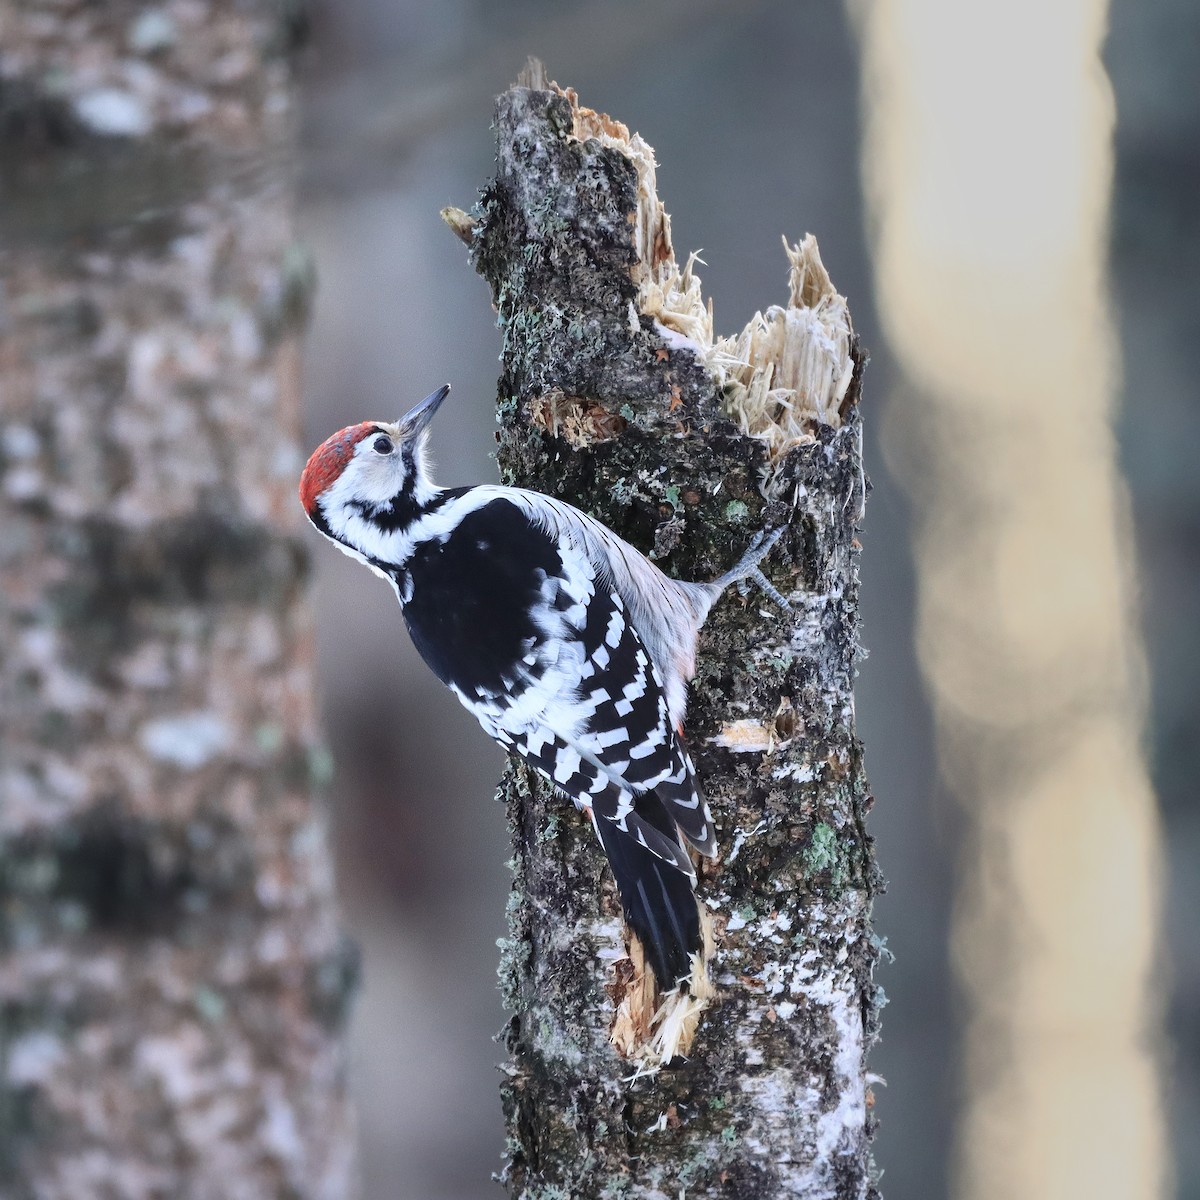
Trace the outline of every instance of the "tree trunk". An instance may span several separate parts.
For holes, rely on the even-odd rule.
[[[288,33],[276,4],[204,0],[152,10],[123,5],[33,4],[7,12],[0,123],[4,162],[4,287],[0,355],[5,381],[0,467],[0,946],[0,1192],[13,1199],[346,1197],[354,1174],[339,1031],[354,971],[335,922],[325,811],[315,796],[327,767],[314,724],[310,620],[302,596],[305,557],[298,539],[298,329],[310,285],[290,230]]]
[[[527,1197],[864,1197],[876,1195],[869,1146],[873,1124],[865,1054],[876,1033],[879,998],[871,976],[879,951],[869,921],[878,875],[863,818],[869,802],[850,694],[857,648],[856,531],[865,495],[858,402],[862,365],[843,299],[832,289],[811,238],[791,250],[791,303],[756,317],[739,339],[715,340],[696,276],[675,264],[667,218],[655,196],[653,152],[620,125],[581,106],[532,66],[497,106],[498,171],[474,213],[446,212],[491,287],[503,335],[499,461],[503,482],[534,487],[585,508],[681,578],[710,578],[732,565],[757,529],[787,526],[765,569],[793,606],[785,614],[759,592],[726,595],[706,624],[692,693],[688,737],[719,828],[721,858],[701,865],[700,898],[713,917],[715,997],[703,1008],[687,1057],[664,1064],[664,1030],[638,1020],[635,964],[626,959],[614,890],[588,823],[535,775],[514,762],[501,785],[513,832],[515,877],[500,971],[512,1058],[502,1088],[509,1135],[504,1179],[513,1195]]]

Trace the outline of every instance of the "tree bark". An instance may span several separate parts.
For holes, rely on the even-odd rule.
[[[784,614],[758,592],[724,597],[704,629],[687,733],[720,833],[721,858],[701,865],[700,897],[713,918],[715,995],[702,1013],[688,1056],[661,1065],[652,1041],[623,1027],[636,968],[625,955],[614,890],[589,826],[539,777],[513,762],[500,787],[512,828],[514,882],[499,977],[511,1016],[503,1099],[508,1125],[506,1185],[520,1197],[864,1197],[877,1195],[869,1149],[873,1126],[865,1054],[876,1033],[880,1000],[871,975],[880,950],[869,921],[879,879],[863,818],[870,803],[850,694],[857,648],[857,529],[865,493],[858,408],[862,362],[842,298],[832,289],[811,238],[791,250],[791,303],[757,316],[738,339],[716,339],[690,263],[681,272],[671,250],[669,221],[655,195],[653,152],[614,121],[583,108],[532,66],[497,103],[497,173],[473,213],[446,212],[492,290],[503,338],[498,437],[501,479],[561,497],[594,514],[679,577],[711,578],[735,562],[757,529],[787,527],[765,568],[793,607]]]
[[[0,125],[4,162],[3,424],[0,445],[0,947],[0,1192],[13,1199],[344,1197],[353,1189],[352,1146],[339,1034],[354,971],[336,923],[321,779],[328,771],[313,712],[312,641],[294,487],[299,465],[298,336],[310,274],[292,239],[287,164],[292,147],[285,5],[222,0],[158,7],[70,4],[11,6],[5,17]]]

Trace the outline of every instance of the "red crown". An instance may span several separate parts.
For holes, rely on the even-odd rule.
[[[299,497],[307,513],[314,514],[319,497],[339,476],[353,455],[357,444],[379,428],[373,422],[364,422],[341,429],[325,441],[311,455],[301,475],[299,487]]]

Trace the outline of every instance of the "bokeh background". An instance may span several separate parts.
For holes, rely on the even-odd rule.
[[[864,188],[864,132],[895,116],[886,92],[865,80],[862,26],[887,5],[846,8],[823,0],[614,0],[610,3],[459,0],[315,0],[301,74],[300,234],[313,253],[320,281],[305,359],[308,443],[361,418],[392,418],[446,379],[455,387],[434,434],[441,483],[489,480],[499,339],[485,288],[437,214],[447,204],[469,207],[491,171],[490,104],[532,53],[588,104],[627,122],[657,149],[660,194],[672,214],[677,252],[702,250],[704,285],[726,334],[784,295],[786,263],[778,239],[811,232],[871,354],[865,413],[871,492],[863,541],[864,660],[856,704],[877,804],[871,819],[889,889],[878,905],[878,926],[895,958],[879,976],[890,1000],[873,1064],[888,1086],[877,1091],[884,1193],[893,1198],[992,1195],[962,1143],[981,1086],[979,1048],[966,1052],[976,977],[960,962],[963,936],[1004,975],[1020,975],[1021,937],[988,947],[986,925],[970,934],[971,883],[988,859],[974,805],[992,785],[976,773],[977,796],[955,779],[935,730],[937,688],[917,650],[924,495],[910,430],[928,417],[911,345],[896,353],[896,320],[880,318],[879,200]],[[1124,476],[1102,475],[1117,516],[1121,596],[1136,605],[1123,710],[1131,746],[1144,745],[1157,805],[1137,809],[1143,905],[1132,933],[1151,981],[1148,1004],[1133,986],[1135,1034],[1151,1073],[1137,1103],[1153,1170],[1138,1168],[1135,1189],[1107,1164],[1109,1186],[1039,1194],[1200,1197],[1200,813],[1195,802],[1199,758],[1200,368],[1200,9],[1190,0],[1114,0],[1102,55],[1116,104],[1111,209],[1105,163],[1090,175],[1099,251],[1081,270],[1099,313],[1075,351],[1099,426],[1112,415],[1116,450],[1101,437],[1091,460]],[[322,705],[337,768],[334,797],[344,919],[363,949],[364,982],[351,1029],[366,1195],[372,1200],[495,1196],[502,1138],[492,1037],[504,1021],[493,979],[508,883],[503,813],[490,801],[502,757],[415,657],[389,589],[313,537]],[[1027,84],[1021,47],[1063,55],[1062,88],[1072,88],[1078,66],[1057,20],[1088,5],[1015,6],[1004,34],[954,18],[961,5],[931,3],[919,52],[892,64],[899,76],[954,62],[993,81],[998,113],[1018,109]],[[999,196],[977,243],[1019,241],[1056,202],[1057,178],[1033,175]],[[1079,1075],[1073,1102],[1052,1111],[1046,1135],[1081,1121],[1104,1128],[1105,1081]],[[1103,803],[1064,827],[1031,834],[1093,844],[1086,827],[1111,821]],[[1040,405],[1012,395],[1011,423],[1036,440]],[[1092,1017],[1067,994],[1055,1045]],[[1063,555],[1112,514],[1085,509]],[[1104,902],[1083,895],[1083,925],[1109,921]],[[998,1040],[984,1066],[1033,1050]],[[1033,305],[1031,341],[1059,336]],[[1003,121],[977,133],[1010,154]],[[1016,284],[1035,297],[1049,283],[1032,270]],[[1079,47],[1084,74],[1104,93],[1098,65]],[[1070,160],[1079,127],[1066,122],[1060,156]],[[1087,956],[1067,989],[1089,990]],[[1111,894],[1131,888],[1117,861]],[[1102,116],[1094,142],[1110,145]]]

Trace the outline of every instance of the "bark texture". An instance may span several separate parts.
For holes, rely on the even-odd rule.
[[[794,608],[783,614],[759,593],[724,597],[706,626],[691,701],[688,737],[720,831],[721,859],[701,866],[700,893],[714,920],[716,997],[703,1014],[688,1058],[647,1074],[613,1048],[609,1033],[631,977],[615,895],[589,825],[532,772],[512,764],[500,788],[513,830],[515,877],[499,977],[511,1017],[503,1097],[509,1132],[504,1180],[513,1196],[533,1197],[865,1197],[875,1194],[869,1148],[873,1121],[864,1056],[875,1034],[879,1001],[871,976],[879,951],[868,920],[878,877],[863,819],[869,801],[850,695],[856,654],[857,532],[865,491],[858,410],[861,362],[851,334],[824,399],[784,378],[812,348],[829,299],[814,242],[793,250],[793,303],[756,318],[741,338],[715,344],[696,278],[675,265],[668,220],[653,192],[653,156],[641,139],[580,105],[534,70],[497,102],[498,171],[473,214],[447,214],[491,287],[504,340],[499,396],[501,479],[559,496],[594,514],[681,578],[711,578],[729,566],[764,525],[788,527],[765,569]]]
[[[328,765],[315,731],[310,628],[294,489],[298,466],[297,338],[310,274],[291,237],[289,182],[281,169],[291,149],[285,5],[197,0],[154,7],[59,2],[6,9],[0,94],[4,171],[0,466],[0,1014],[0,1193],[14,1199],[345,1197],[352,1189],[351,1139],[339,1032],[354,971],[336,925],[325,817],[318,795]]]

